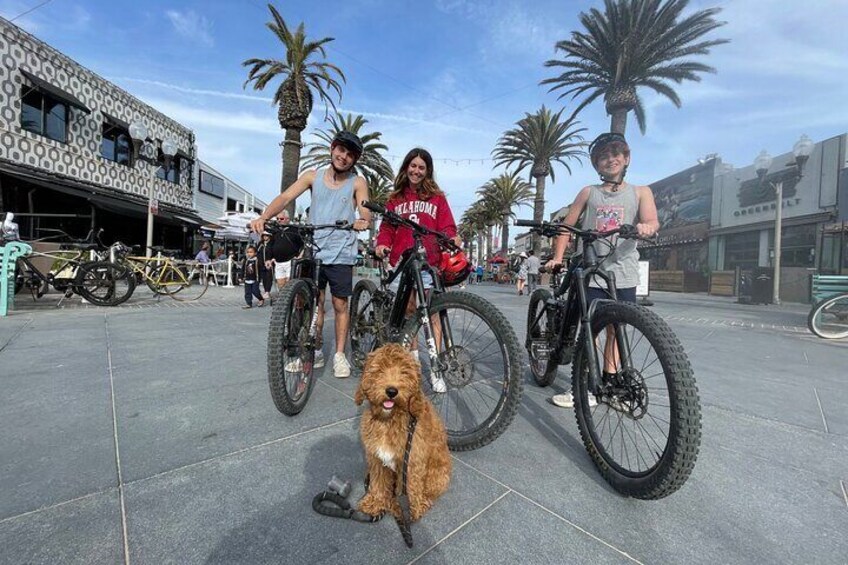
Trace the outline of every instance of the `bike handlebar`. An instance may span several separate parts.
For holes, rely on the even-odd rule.
[[[625,224],[616,229],[604,231],[590,230],[584,230],[567,224],[555,222],[538,222],[531,220],[515,220],[514,225],[518,227],[529,227],[534,231],[548,237],[554,237],[567,232],[573,233],[581,237],[593,240],[610,237],[617,234],[624,239],[633,239],[650,242],[654,242],[654,238],[647,238],[639,235],[637,228],[633,225]]]
[[[429,235],[434,236],[439,244],[452,251],[459,251],[462,249],[454,243],[451,239],[443,233],[425,227],[414,221],[407,219],[392,211],[388,210],[382,205],[368,201],[363,201],[362,206],[370,210],[383,216],[383,218],[391,223],[403,225],[411,229],[415,232],[421,235]]]
[[[283,223],[273,219],[270,219],[265,222],[265,229],[272,233],[281,231],[286,228],[296,229],[297,231],[312,232],[321,229],[353,230],[353,226],[348,222],[342,219],[331,224],[309,224]]]

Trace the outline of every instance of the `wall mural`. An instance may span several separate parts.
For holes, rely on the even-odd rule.
[[[179,158],[179,185],[153,177],[154,167],[140,160],[131,168],[103,158],[100,154],[102,125],[106,114],[129,123],[137,119],[147,125],[150,139],[172,138],[183,153],[194,156],[191,131],[133,97],[118,87],[88,70],[39,40],[0,18],[0,158],[146,198],[152,182],[156,185],[155,195],[158,200],[188,210],[192,209],[191,161]],[[30,84],[20,71],[28,72],[72,95],[92,110],[88,115],[76,108],[68,108],[68,143],[62,143],[23,129],[21,125],[21,87]],[[147,156],[154,156],[151,150],[145,152]]]
[[[650,185],[656,202],[661,229],[666,229],[684,226],[709,221],[711,213],[715,166],[719,159],[713,159],[703,164],[693,167]]]

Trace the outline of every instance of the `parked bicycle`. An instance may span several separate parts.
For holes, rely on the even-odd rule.
[[[361,369],[368,353],[384,343],[395,342],[410,348],[417,339],[423,374],[422,385],[445,424],[450,448],[458,451],[475,449],[491,442],[503,433],[515,416],[522,394],[520,350],[517,338],[508,320],[494,305],[478,295],[463,291],[446,291],[446,284],[459,284],[465,277],[445,280],[439,271],[428,264],[422,238],[426,235],[435,237],[443,251],[453,252],[460,251],[449,238],[389,211],[376,203],[364,203],[365,208],[382,215],[383,220],[411,228],[415,245],[404,253],[394,271],[386,271],[381,262],[379,287],[368,279],[358,280],[352,295],[350,335],[354,364]],[[414,295],[417,300],[416,313],[407,319],[406,310],[409,299]],[[430,272],[434,288],[427,293],[422,278],[422,271]],[[389,287],[397,279],[399,283],[396,294]]]
[[[125,270],[115,265],[103,266],[91,259],[92,252],[102,249],[102,244],[97,241],[102,230],[96,233],[93,229],[84,240],[72,240],[62,244],[63,249],[46,252],[35,251],[28,256],[18,258],[15,268],[14,290],[16,294],[26,288],[35,300],[41,298],[51,287],[64,294],[59,304],[65,299],[75,294],[96,305],[103,306],[112,306],[115,295],[131,284],[128,274]],[[0,236],[0,244],[19,239],[17,230],[5,227],[15,224],[4,222],[3,232]],[[32,261],[37,258],[47,259],[52,263],[48,271],[43,273]],[[59,232],[63,236],[71,240],[67,233]]]
[[[275,238],[285,238],[291,243],[293,258],[302,251],[301,257],[292,259],[291,278],[283,288],[273,305],[268,337],[268,376],[271,395],[277,409],[285,415],[294,416],[305,408],[314,386],[314,356],[321,338],[315,334],[313,321],[319,300],[318,279],[322,261],[315,258],[315,252],[321,250],[314,240],[316,230],[351,230],[352,226],[342,220],[333,224],[284,224],[269,219],[264,228]]]
[[[572,364],[572,391],[577,422],[582,440],[594,463],[607,482],[620,493],[643,499],[657,499],[670,495],[681,487],[690,475],[696,461],[700,444],[701,430],[699,395],[692,369],[683,347],[667,323],[654,313],[636,304],[616,301],[614,275],[601,271],[602,262],[616,249],[617,238],[639,239],[636,229],[629,225],[605,232],[578,229],[564,224],[518,220],[515,225],[529,227],[531,231],[552,238],[566,232],[577,234],[582,241],[582,254],[572,258],[560,285],[552,290],[538,288],[530,297],[525,345],[529,355],[532,374],[537,384],[545,387],[553,382],[560,365]],[[587,286],[592,279],[607,288],[609,299],[594,301],[590,308],[587,298]],[[611,365],[617,370],[605,374],[604,369]]]
[[[808,316],[808,327],[812,333],[821,338],[828,339],[840,339],[848,337],[848,293],[841,293],[821,300],[813,306]]]
[[[178,301],[190,301],[197,300],[205,294],[208,288],[210,275],[203,269],[203,265],[193,260],[180,260],[173,257],[178,254],[180,250],[170,250],[160,246],[151,246],[150,249],[157,254],[150,257],[129,254],[138,246],[131,248],[118,242],[111,247],[111,259],[106,262],[111,262],[129,270],[135,283],[144,282],[156,295],[166,295]],[[129,292],[126,296],[117,297],[116,304],[126,301],[133,293]]]

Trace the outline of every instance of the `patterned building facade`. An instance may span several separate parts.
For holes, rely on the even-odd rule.
[[[86,220],[94,227],[105,221],[127,231],[131,226],[134,243],[143,242],[143,223],[150,191],[160,205],[156,221],[157,243],[180,236],[163,232],[180,228],[184,235],[201,222],[193,212],[193,187],[196,183],[194,162],[196,152],[193,132],[4,19],[0,18],[0,184],[0,210],[18,212],[24,235],[36,236],[35,227],[47,225],[79,230]],[[129,124],[135,121],[145,124],[149,133],[141,151],[143,158],[133,159]],[[167,139],[174,140],[178,150],[170,169],[163,168],[161,142]],[[115,214],[123,214],[130,225],[116,223]]]

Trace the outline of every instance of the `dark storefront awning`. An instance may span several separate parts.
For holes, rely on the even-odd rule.
[[[0,172],[23,181],[66,194],[89,200],[95,207],[123,215],[138,218],[146,218],[148,201],[144,198],[116,193],[105,188],[100,189],[67,179],[61,179],[49,173],[44,173],[27,169],[8,163],[0,162]],[[204,223],[200,217],[189,211],[161,203],[159,209],[158,218],[167,222],[196,227]]]
[[[92,113],[89,108],[73,95],[50,83],[25,70],[21,69],[23,76],[32,83],[34,87],[42,92],[65,102],[71,106],[76,108],[87,114]]]

